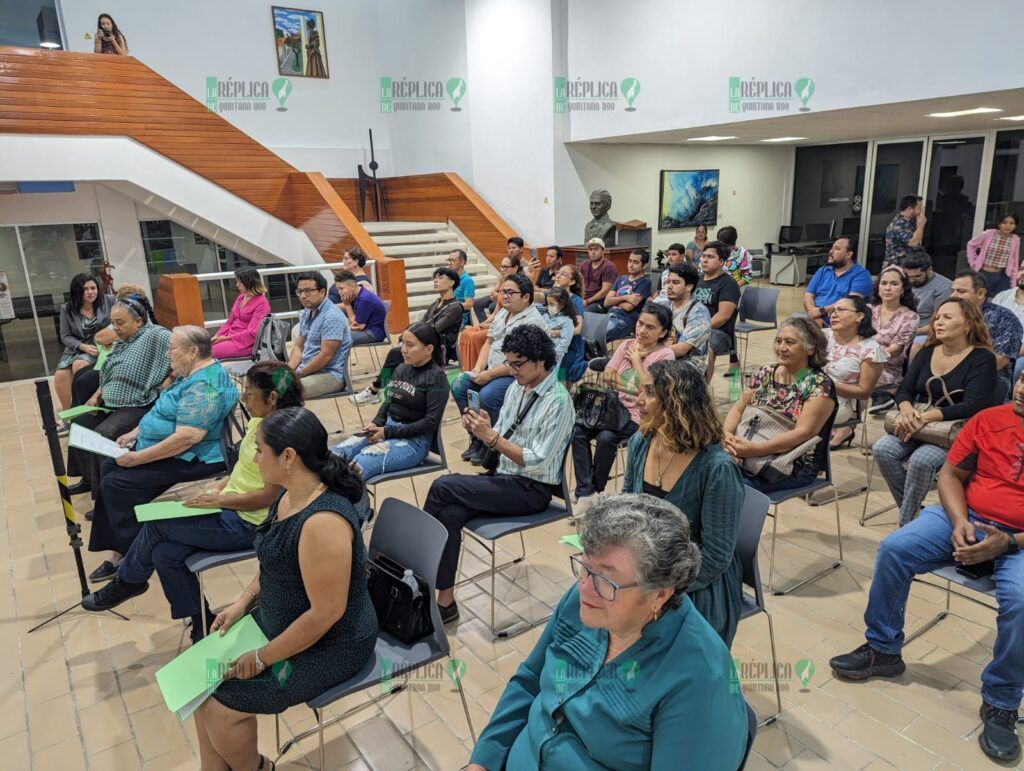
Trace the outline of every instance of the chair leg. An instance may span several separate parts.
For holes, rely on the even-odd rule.
[[[490,629],[493,635],[497,637],[498,633],[495,628],[495,613],[496,575],[497,571],[495,563],[496,561],[496,552],[497,546],[496,542],[492,542],[490,577]]]
[[[208,626],[206,608],[206,601],[204,589],[204,585],[202,571],[196,573],[197,581],[198,579],[200,607],[200,613],[202,620],[202,625],[204,637],[208,635],[209,631]]]
[[[757,724],[759,728],[774,723],[780,717],[782,710],[781,695],[778,674],[778,667],[775,641],[772,617],[766,608],[761,608],[768,622],[770,644],[776,697],[777,701],[777,712],[767,717]]]
[[[417,508],[421,508],[418,496],[418,492],[416,487],[415,478],[410,478],[410,482],[413,492],[414,498]]]
[[[773,578],[777,533],[778,511],[778,503],[773,508],[771,515],[773,522],[771,544],[770,554],[769,577],[768,583],[769,591],[773,593],[774,587]]]
[[[471,738],[474,745],[476,744],[477,738],[468,708],[468,704],[460,677],[456,681],[456,682],[463,708]],[[455,671],[452,657],[449,655],[449,661],[452,666],[452,671]]]
[[[775,590],[770,578],[770,588],[775,596],[783,596],[789,594],[798,589],[837,569],[842,565],[843,557],[843,549],[842,545],[838,489],[833,482],[832,486],[834,493],[833,499],[836,513],[837,532],[839,559],[827,567],[807,578],[782,590]],[[773,559],[774,557],[774,527],[773,529]]]
[[[860,525],[864,526],[867,521],[883,514],[896,507],[895,503],[877,510],[869,514],[867,513],[868,499],[870,495],[871,487],[875,466],[874,456],[870,454],[868,462],[868,470],[867,479],[864,502],[860,519]]]
[[[340,424],[340,429],[338,433],[343,433],[345,429],[345,425],[341,410],[340,409],[340,405],[337,398],[332,400],[335,405],[337,413],[339,418]],[[358,404],[357,409],[358,411]]]
[[[947,579],[946,584],[946,597],[945,608],[934,617],[909,635],[904,638],[904,646],[915,639],[919,637],[950,615],[951,611],[951,584]]]
[[[324,735],[324,729],[322,721],[322,714],[320,710],[314,709],[313,711],[317,721],[318,727],[318,734],[319,752],[318,750],[319,762],[318,767],[319,771],[325,771],[325,758]]]

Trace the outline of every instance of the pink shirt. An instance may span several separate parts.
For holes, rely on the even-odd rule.
[[[989,229],[969,241],[967,245],[967,256],[970,267],[976,271],[980,270],[984,264],[987,251],[996,233],[996,229]],[[1013,233],[1011,237],[1010,254],[1004,271],[1010,280],[1011,286],[1015,286],[1020,263],[1019,250],[1020,237]]]
[[[620,382],[629,384],[638,389],[640,385],[640,377],[633,369],[629,354],[637,345],[636,341],[631,339],[622,344],[616,349],[608,363],[607,369],[617,371],[619,375]],[[650,366],[660,361],[673,360],[675,356],[669,346],[662,346],[649,353],[642,361],[644,372],[648,371]],[[635,423],[639,424],[640,416],[636,396],[619,391],[618,395],[621,403],[629,413],[631,418]]]
[[[896,354],[889,356],[878,382],[879,386],[891,385],[900,381],[903,375],[903,362],[919,326],[919,317],[917,312],[902,306],[892,315],[886,324],[881,324],[881,306],[872,306],[872,324],[876,330],[875,340],[884,348],[897,344],[902,345],[902,350]]]
[[[878,363],[884,363],[887,358],[887,354],[873,336],[859,341],[844,345],[837,342],[832,329],[824,329],[823,331],[828,341],[828,362],[824,368],[826,373],[837,383],[841,383],[845,385],[855,385],[859,381],[862,362],[867,361]]]

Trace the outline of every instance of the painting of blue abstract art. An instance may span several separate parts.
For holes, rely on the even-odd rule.
[[[658,228],[664,230],[695,227],[702,224],[708,226],[716,225],[719,184],[719,169],[689,171],[661,170]]]

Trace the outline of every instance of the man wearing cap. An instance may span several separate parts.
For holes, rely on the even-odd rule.
[[[587,242],[588,260],[578,267],[583,280],[583,288],[585,311],[597,313],[607,313],[603,303],[605,297],[609,292],[618,276],[617,271],[613,263],[604,257],[605,243],[602,239],[594,237]]]

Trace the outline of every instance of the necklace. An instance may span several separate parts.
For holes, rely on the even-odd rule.
[[[287,516],[289,517],[300,511],[311,503],[326,487],[322,482],[318,482],[308,496],[303,500],[301,505],[295,506],[293,504],[291,498],[289,498],[289,505],[288,507],[290,510]],[[289,491],[285,494],[291,495],[291,491]]]

